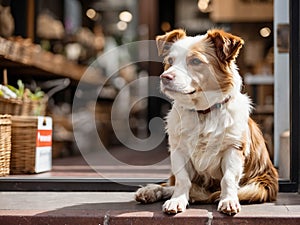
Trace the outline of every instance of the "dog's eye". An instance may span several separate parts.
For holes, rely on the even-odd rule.
[[[190,62],[191,64],[192,65],[196,65],[194,66],[201,64],[201,61],[197,58],[193,58],[193,60],[192,58]]]
[[[167,62],[168,60],[168,64],[172,65],[174,62],[173,58],[168,58]]]

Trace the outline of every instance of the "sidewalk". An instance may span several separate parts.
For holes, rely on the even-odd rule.
[[[191,205],[186,212],[175,215],[167,215],[161,212],[162,202],[146,205],[139,204],[133,200],[134,193],[128,192],[0,192],[0,225],[41,225],[109,225],[146,225],[150,224],[161,225],[171,225],[218,224],[250,224],[261,225],[271,224],[273,225],[300,224],[300,195],[292,193],[280,193],[277,202],[242,206],[242,212],[234,216],[230,216],[224,215],[216,211],[216,205]]]

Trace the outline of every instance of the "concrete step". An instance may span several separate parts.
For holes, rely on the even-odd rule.
[[[176,215],[166,215],[161,210],[162,202],[144,205],[138,203],[133,200],[134,193],[130,192],[0,192],[0,225],[41,225],[45,224],[50,225],[146,225],[150,224],[161,225],[173,225],[224,224],[264,224],[280,225],[285,224],[300,224],[300,195],[293,193],[280,193],[277,201],[273,203],[243,205],[240,213],[234,216],[227,216],[216,211],[216,205],[210,205],[192,204],[184,213],[180,213]]]

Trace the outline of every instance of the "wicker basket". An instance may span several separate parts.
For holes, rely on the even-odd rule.
[[[44,98],[40,100],[36,100],[24,99],[22,105],[21,114],[19,115],[26,116],[44,116],[46,115],[46,111],[48,100],[47,96],[44,97]]]
[[[11,116],[9,115],[0,115],[0,176],[4,176],[9,174],[10,170],[10,166],[11,146]]]
[[[38,126],[36,117],[16,116],[12,116],[11,121],[12,119],[12,148],[11,155],[10,170],[11,174],[34,173],[35,161],[35,152],[36,144],[37,126]]]
[[[19,115],[21,114],[22,100],[18,99],[12,99],[14,98],[8,99],[7,99],[0,97],[0,114],[4,114]]]
[[[36,116],[12,116],[11,119],[12,123],[11,125],[12,131],[11,129],[12,138],[11,145],[12,143],[11,151],[10,172],[12,174],[37,173],[41,172],[50,171],[52,162],[51,158],[52,140],[52,120],[50,117]]]

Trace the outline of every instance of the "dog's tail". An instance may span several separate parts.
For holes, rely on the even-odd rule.
[[[278,190],[278,182],[274,179],[266,179],[262,177],[258,177],[255,182],[252,182],[245,185],[240,188],[238,192],[238,196],[240,200],[240,201],[249,203],[256,202],[268,202],[275,201],[277,196]]]
[[[275,183],[269,183],[267,184],[261,181],[257,181],[259,182],[252,182],[240,187],[238,191],[238,197],[240,202],[249,203],[269,202],[274,201],[276,200],[278,189],[278,184],[274,182]],[[220,200],[221,191],[217,191],[212,193],[207,192],[204,188],[202,188],[197,185],[193,185],[190,192],[190,197],[192,202],[214,203]]]
[[[238,191],[238,197],[240,202],[249,203],[270,202],[276,200],[278,189],[278,183],[276,179],[272,178],[270,171],[264,175],[258,176],[242,184]],[[144,203],[150,203],[165,199],[171,198],[175,188],[173,182],[171,182],[170,186],[165,184],[161,185],[155,184],[151,184],[141,188],[136,191],[135,197],[136,201]],[[193,183],[189,193],[190,201],[191,202],[214,203],[220,200],[221,191],[216,191],[212,193],[203,187],[202,187],[197,184]]]

